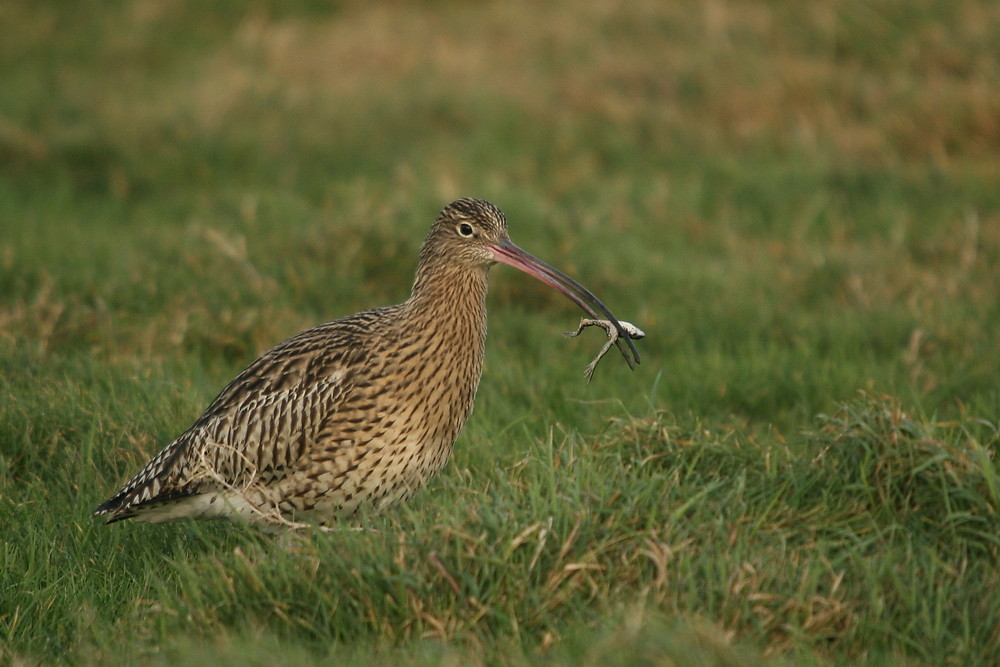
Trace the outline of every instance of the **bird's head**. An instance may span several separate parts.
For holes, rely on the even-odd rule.
[[[497,261],[494,248],[499,244],[509,241],[506,217],[494,204],[481,200],[466,198],[454,201],[441,211],[422,249],[422,259],[433,259],[470,268],[486,269]]]
[[[417,286],[422,282],[421,278],[437,272],[443,279],[449,268],[479,269],[484,273],[495,263],[505,263],[526,273],[561,292],[595,319],[608,319],[619,332],[619,346],[631,366],[640,360],[627,332],[606,306],[590,291],[568,276],[518,247],[509,239],[506,217],[494,204],[481,200],[466,198],[454,201],[441,211],[421,251],[421,265],[418,271]]]

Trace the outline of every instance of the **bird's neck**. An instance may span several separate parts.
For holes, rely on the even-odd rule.
[[[486,297],[488,285],[488,268],[473,268],[422,264],[418,269],[410,298],[407,302],[410,318],[414,323],[454,335],[464,336],[485,334],[486,316]]]
[[[403,328],[399,336],[409,338],[416,347],[433,351],[433,361],[428,363],[425,380],[428,384],[447,388],[447,402],[457,411],[467,416],[471,409],[484,364],[486,333],[486,297],[488,281],[487,269],[475,270],[438,267],[436,271],[418,272],[411,297],[403,306],[404,314],[400,322]]]

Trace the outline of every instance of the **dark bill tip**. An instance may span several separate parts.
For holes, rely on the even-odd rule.
[[[559,291],[579,306],[582,310],[595,319],[605,319],[611,322],[619,334],[616,343],[631,370],[640,362],[640,356],[629,334],[608,308],[589,290],[565,274],[516,246],[508,238],[492,246],[496,261],[512,266],[532,276]]]

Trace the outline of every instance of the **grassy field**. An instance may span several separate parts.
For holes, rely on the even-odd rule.
[[[1000,653],[1000,43],[1000,4],[986,0],[575,2],[206,3],[178,0],[95,3],[3,1],[0,19],[0,664],[707,664],[983,664]],[[460,195],[490,199],[508,213],[513,241],[582,280],[619,315],[647,331],[635,373],[611,353],[587,385],[582,370],[601,344],[600,332],[564,340],[580,314],[554,291],[503,266],[493,270],[487,364],[474,413],[446,470],[407,506],[371,521],[368,530],[276,537],[233,524],[98,525],[88,513],[173,436],[256,354],[304,327],[407,297],[420,243],[438,209]]]

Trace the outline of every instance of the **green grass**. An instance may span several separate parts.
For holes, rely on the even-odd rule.
[[[0,634],[0,664],[836,664],[983,664],[1000,652],[1000,467],[1000,168],[1000,7],[990,2],[751,2],[361,3],[257,2],[246,5],[151,0],[127,4],[4,2],[0,8]],[[200,413],[215,393],[255,355],[296,331],[341,315],[406,298],[421,241],[436,211],[458,195],[487,198],[506,210],[515,242],[577,277],[619,314],[647,331],[635,373],[611,354],[586,385],[582,370],[600,344],[599,333],[564,340],[579,315],[557,293],[502,266],[493,271],[487,365],[475,410],[447,469],[407,506],[370,522],[370,530],[278,537],[230,524],[95,525],[89,511]]]

